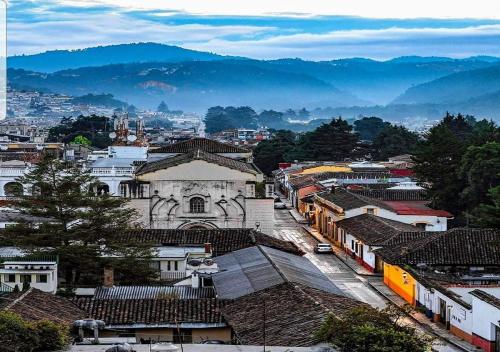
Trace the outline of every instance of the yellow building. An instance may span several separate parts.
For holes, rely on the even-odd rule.
[[[416,295],[417,281],[406,271],[400,267],[396,265],[391,265],[384,262],[384,283],[396,293],[406,301],[410,304],[415,305],[416,299]]]
[[[352,171],[349,167],[345,166],[335,165],[320,165],[322,166],[317,166],[305,169],[298,174],[300,174],[304,175],[309,174],[314,174],[328,172],[352,172]]]

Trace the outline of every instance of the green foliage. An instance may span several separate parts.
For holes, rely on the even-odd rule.
[[[412,352],[422,352],[427,351],[430,344],[431,339],[418,333],[414,328],[402,324],[401,321],[406,314],[406,310],[392,307],[380,310],[366,306],[361,306],[350,310],[338,317],[332,315],[328,316],[316,335],[317,342],[331,342],[340,352],[364,352],[368,351],[381,352],[397,352],[401,351]]]
[[[240,128],[257,128],[257,114],[253,109],[247,106],[235,107],[230,106],[226,107],[216,106],[208,109],[205,117],[206,131],[209,133],[219,132],[224,130]]]
[[[285,154],[291,150],[295,145],[295,136],[293,132],[280,130],[276,132],[272,139],[260,142],[253,151],[254,158],[254,162],[264,173],[269,175],[273,170],[277,169],[279,163],[285,161]]]
[[[61,142],[68,143],[74,140],[78,136],[82,136],[90,140],[92,145],[98,148],[105,148],[111,144],[111,140],[108,135],[109,132],[112,128],[109,118],[102,116],[93,115],[89,116],[80,116],[76,119],[68,118],[63,118],[60,124],[49,129],[48,141],[53,142]]]
[[[59,160],[45,158],[31,172],[20,178],[20,183],[33,185],[33,192],[20,196],[12,206],[24,214],[51,219],[36,226],[28,221],[6,229],[4,236],[6,240],[26,249],[47,248],[43,253],[59,256],[59,271],[64,275],[67,285],[73,286],[82,280],[86,280],[93,284],[99,281],[103,265],[114,264],[119,268],[127,267],[123,262],[133,263],[133,266],[128,266],[130,281],[147,282],[153,274],[147,263],[151,255],[150,249],[136,244],[123,243],[120,238],[132,225],[136,215],[134,210],[124,207],[129,200],[94,192],[97,181],[87,171]],[[119,269],[116,276],[120,277]]]
[[[55,323],[47,320],[43,320],[32,323],[32,327],[38,336],[39,342],[38,347],[34,350],[39,352],[50,351],[58,351],[63,349],[69,344],[70,340],[69,336],[69,331],[68,327],[61,325]]]
[[[426,188],[432,199],[432,205],[449,211],[455,215],[458,224],[466,223],[467,214],[473,213],[479,204],[492,204],[487,195],[489,189],[498,186],[499,163],[499,129],[494,123],[486,121],[476,122],[473,118],[460,115],[454,116],[448,114],[439,124],[430,129],[424,141],[418,142],[414,157],[415,166],[414,170],[418,179]]]
[[[395,126],[387,123],[379,132],[374,139],[371,147],[373,151],[373,155],[372,156],[374,160],[385,160],[391,157],[404,154],[411,154],[415,150],[418,139],[418,135],[401,126]]]
[[[354,121],[354,127],[355,131],[359,134],[361,140],[365,140],[372,141],[376,138],[385,127],[391,125],[387,122],[384,122],[381,118],[375,117],[363,117],[362,119]]]
[[[64,349],[69,343],[69,329],[66,327],[47,320],[42,320],[31,323],[25,321],[17,314],[7,311],[0,311],[0,345],[5,348],[12,347],[7,351],[32,352],[41,352],[56,351]]]
[[[84,145],[90,146],[92,144],[90,140],[84,136],[80,135],[79,135],[75,137],[71,143],[75,144]]]
[[[495,228],[500,228],[500,185],[490,189],[488,193],[489,198],[490,202],[480,204],[477,208],[473,210],[472,215],[472,219],[473,223],[478,225],[482,227]]]
[[[13,351],[19,352],[32,351],[39,345],[39,338],[33,328],[18,315],[8,311],[0,311],[0,346],[9,346],[13,348]]]
[[[332,119],[330,123],[323,124],[313,131],[301,135],[297,144],[290,152],[286,154],[286,159],[291,160],[299,160],[303,161],[307,160],[326,161],[342,161],[346,158],[351,158],[356,154],[356,150],[359,140],[358,135],[352,132],[352,127],[345,120],[339,119]]]

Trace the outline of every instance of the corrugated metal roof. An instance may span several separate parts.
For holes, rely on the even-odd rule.
[[[263,246],[255,246],[240,250],[215,258],[220,270],[217,274],[213,275],[214,284],[218,297],[224,299],[233,299],[287,282],[299,283],[328,292],[343,295],[342,291],[337,287],[306,258]]]
[[[189,286],[116,286],[112,287],[99,287],[95,290],[94,299],[148,299],[165,298],[171,296],[172,298],[183,299],[211,298],[215,297],[214,289],[209,287],[204,287],[196,289]]]

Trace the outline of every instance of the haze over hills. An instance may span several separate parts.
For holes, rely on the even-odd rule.
[[[475,69],[456,73],[428,82],[410,88],[403,94],[393,101],[395,103],[457,103],[465,101],[469,99],[500,91],[500,64],[496,64],[485,68]]]
[[[249,105],[256,109],[317,108],[331,108],[328,113],[339,112],[355,117],[360,114],[378,114],[391,120],[412,117],[434,118],[445,111],[480,112],[493,119],[500,115],[500,107],[495,102],[496,92],[500,92],[500,58],[479,56],[463,59],[432,57],[407,56],[385,61],[357,58],[315,62],[298,59],[258,60],[223,56],[155,43],[140,43],[108,46],[71,51],[61,50],[26,56],[15,56],[8,59],[8,80],[13,87],[38,89],[75,95],[111,93],[118,99],[140,107],[154,108],[164,99],[171,108],[203,112],[213,105]],[[484,102],[489,102],[489,107],[483,106]]]
[[[40,72],[46,72],[48,73],[68,69],[92,66],[99,66],[122,63],[159,62],[177,62],[197,60],[202,61],[218,60],[226,58],[220,55],[192,50],[187,49],[176,46],[154,43],[132,43],[106,46],[102,46],[76,50],[61,50],[49,51],[32,55],[10,56],[7,61],[8,68],[20,68]]]

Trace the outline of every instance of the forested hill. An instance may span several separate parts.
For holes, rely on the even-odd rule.
[[[437,104],[450,103],[458,103],[463,102],[489,94],[496,94],[500,93],[500,63],[484,68],[455,73],[408,89],[404,94],[397,98],[394,102],[399,104],[403,103],[407,104],[424,103],[433,103]]]
[[[135,43],[131,44],[125,44],[95,47],[78,50],[55,50],[33,55],[12,56],[8,58],[8,67],[43,72],[54,72],[60,70],[91,66],[99,66],[122,63],[161,62],[203,61],[218,60],[223,59],[224,56],[210,53],[191,50],[175,46],[153,43]]]

